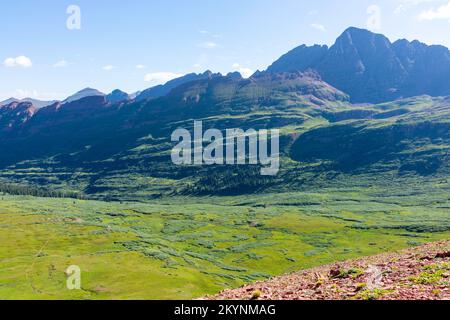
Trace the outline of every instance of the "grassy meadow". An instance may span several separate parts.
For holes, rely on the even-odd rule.
[[[269,277],[320,265],[407,247],[450,237],[450,223],[448,191],[449,185],[446,181],[434,181],[433,192],[422,186],[393,189],[388,193],[382,187],[325,189],[313,192],[299,192],[227,197],[175,197],[143,202],[111,202],[87,200],[40,198],[28,196],[1,195],[0,208],[0,299],[191,299]],[[82,290],[67,290],[65,269],[71,265],[77,265],[81,268]]]

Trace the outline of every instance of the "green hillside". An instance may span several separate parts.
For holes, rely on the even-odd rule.
[[[368,185],[380,183],[387,175],[392,180],[404,180],[419,181],[427,177],[447,179],[449,171],[450,121],[450,100],[446,98],[417,97],[378,105],[352,105],[344,101],[318,100],[312,96],[304,95],[293,98],[291,93],[282,93],[266,106],[260,103],[250,107],[253,99],[247,100],[241,110],[237,106],[233,112],[226,111],[229,100],[223,97],[217,98],[217,92],[223,92],[225,84],[219,83],[217,88],[211,88],[214,94],[204,93],[199,100],[214,101],[214,106],[221,106],[219,110],[208,111],[203,107],[198,108],[206,113],[195,116],[167,111],[167,117],[177,117],[173,119],[152,116],[153,105],[140,106],[138,122],[131,129],[111,132],[111,138],[88,142],[81,141],[76,144],[84,146],[64,152],[57,150],[51,155],[20,161],[1,170],[0,176],[6,183],[34,188],[41,190],[64,192],[94,199],[145,200],[174,195],[232,195],[299,190],[342,183],[351,185],[365,180]],[[276,177],[262,177],[258,168],[250,166],[178,166],[171,163],[170,152],[174,145],[170,140],[171,132],[178,128],[186,128],[192,131],[194,119],[203,121],[204,130],[209,128],[280,129],[282,158],[280,172]],[[190,87],[183,90],[184,96],[194,90]],[[242,99],[238,93],[230,95],[236,99]],[[156,101],[149,104],[159,105],[166,102]],[[243,95],[249,96],[246,88]],[[99,132],[95,131],[88,134],[93,135]]]

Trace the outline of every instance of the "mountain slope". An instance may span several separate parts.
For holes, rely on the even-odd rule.
[[[68,103],[57,103],[42,109],[23,119],[19,117],[13,125],[0,135],[0,148],[9,151],[0,155],[0,180],[52,189],[68,188],[72,192],[80,192],[92,197],[122,199],[137,199],[177,194],[190,195],[230,195],[266,192],[282,192],[336,186],[381,184],[394,177],[403,183],[422,181],[445,181],[449,175],[450,109],[450,98],[417,97],[376,105],[351,105],[347,95],[324,82],[315,72],[258,73],[247,80],[236,74],[187,82],[173,89],[165,96],[153,99],[112,103],[104,96],[92,96]],[[280,129],[281,169],[276,177],[262,177],[258,166],[176,166],[171,162],[170,153],[174,143],[170,140],[172,132],[179,128],[193,129],[194,120],[202,120],[204,129],[215,128],[223,131],[231,128]]]
[[[450,300],[448,281],[450,269],[450,241],[442,241],[394,253],[387,253],[376,256],[325,266],[275,278],[265,282],[259,282],[233,290],[228,290],[208,299],[227,300],[247,300],[251,299],[262,300]]]
[[[212,79],[212,78],[220,76],[220,74],[215,74],[210,71],[206,71],[205,73],[199,74],[192,73],[172,80],[163,85],[159,85],[145,90],[137,95],[136,100],[140,101],[148,99],[153,99],[165,96],[173,89],[177,87],[186,83],[201,80]]]
[[[325,46],[316,45],[309,47],[305,45],[298,46],[300,47],[295,48],[287,53],[281,57],[268,68],[268,71],[272,73],[285,72],[300,71],[304,71],[315,66],[325,57],[329,50],[328,46],[324,45]]]
[[[99,187],[104,181],[117,176],[119,169],[121,176],[131,175],[154,176],[175,180],[185,177],[192,177],[191,168],[174,166],[170,160],[170,151],[173,145],[170,140],[171,133],[181,126],[192,129],[193,119],[202,119],[206,127],[224,129],[234,127],[261,129],[300,125],[321,112],[332,109],[339,105],[348,104],[346,95],[323,82],[315,74],[288,73],[275,75],[265,74],[244,80],[236,75],[222,76],[187,83],[174,89],[167,96],[138,102],[130,101],[124,104],[111,104],[102,96],[94,96],[68,103],[57,103],[41,110],[14,131],[0,137],[0,148],[11,151],[0,156],[0,165],[12,171],[4,171],[8,179],[34,184],[38,182],[51,188],[54,184],[74,182],[73,175],[81,171],[85,172],[84,181],[76,187],[88,193],[95,193],[104,189]],[[42,168],[41,173],[26,175],[19,174],[36,166]],[[66,172],[52,182],[44,172]],[[207,176],[207,168],[202,168],[202,172]]]
[[[366,170],[370,166],[382,163],[386,166],[385,170],[394,168],[400,172],[414,171],[419,174],[430,174],[449,163],[450,119],[450,99],[432,99],[425,97],[421,97],[378,106],[371,108],[374,113],[365,115],[367,120],[342,121],[309,131],[300,137],[292,147],[292,158],[298,161],[320,162],[326,163],[325,167],[346,171]]]
[[[376,34],[366,30],[354,28],[349,28],[337,39],[334,45],[329,48],[325,46],[315,46],[311,47],[301,46],[283,56],[269,67],[267,71],[271,72],[316,70],[324,80],[340,90],[349,94],[352,102],[360,103],[365,102],[379,103],[407,97],[423,95],[442,96],[450,94],[450,51],[442,46],[428,46],[417,41],[410,42],[406,40],[401,40],[391,43],[389,39],[380,34]]]
[[[0,107],[0,132],[9,132],[14,131],[32,118],[35,113],[37,112],[37,108],[30,102],[20,102],[12,102],[6,105]]]

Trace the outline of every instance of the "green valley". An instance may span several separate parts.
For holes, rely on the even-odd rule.
[[[450,237],[449,194],[450,182],[431,179],[428,183],[400,185],[386,193],[386,189],[377,187],[326,189],[307,192],[297,192],[228,197],[175,197],[143,203],[41,198],[3,195],[0,210],[1,272],[0,297],[8,299],[191,299],[273,276],[334,262],[422,244]],[[66,269],[71,265],[79,265],[82,273],[82,290],[69,291],[66,287]]]

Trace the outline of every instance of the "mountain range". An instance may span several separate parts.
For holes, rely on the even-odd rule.
[[[362,29],[350,27],[336,40],[335,44],[330,47],[326,45],[300,46],[285,54],[267,68],[266,72],[273,73],[303,71],[314,71],[326,82],[348,94],[353,103],[377,103],[421,95],[440,96],[450,95],[450,52],[448,48],[438,45],[427,45],[416,40],[410,41],[403,39],[392,42],[382,34],[378,34]],[[140,101],[158,98],[167,95],[170,91],[183,84],[190,82],[218,77],[223,75],[209,71],[199,74],[191,73],[154,87],[130,95],[118,89],[107,95],[109,102],[118,102],[128,100]],[[0,106],[15,102],[30,102],[38,109],[51,104],[57,101],[42,101],[30,98],[20,99],[11,98],[0,102]],[[86,88],[63,100],[69,102],[90,96],[106,96],[96,89]]]
[[[318,46],[297,48],[282,57],[265,71],[256,73],[246,80],[238,73],[223,75],[210,72],[190,74],[134,95],[118,90],[106,95],[94,89],[86,88],[66,99],[39,108],[31,102],[14,101],[0,107],[0,148],[7,151],[0,155],[0,180],[6,183],[37,186],[51,190],[61,189],[97,197],[136,199],[174,194],[242,194],[267,190],[288,190],[306,188],[311,185],[339,184],[343,181],[384,181],[384,177],[394,175],[413,179],[431,176],[447,177],[449,173],[450,111],[448,60],[448,49],[402,40],[392,43],[384,36],[351,27],[343,33],[332,47]],[[178,128],[192,128],[194,118],[202,120],[205,128],[281,129],[282,168],[280,174],[274,178],[260,177],[258,168],[252,166],[237,167],[231,166],[175,166],[170,161],[171,133]],[[419,75],[428,77],[416,79]]]
[[[0,102],[0,107],[16,102],[20,103],[21,102],[27,102],[31,103],[34,107],[38,108],[38,109],[49,105],[57,101],[53,100],[54,101],[44,101],[36,99],[29,98],[19,99],[14,98],[10,98],[6,100]]]
[[[352,102],[359,103],[369,102],[374,103],[384,102],[407,97],[422,95],[441,96],[450,94],[450,51],[445,47],[437,45],[429,46],[418,41],[399,40],[393,43],[385,36],[361,29],[349,28],[337,39],[334,45],[330,47],[317,45],[309,47],[304,45],[296,48],[283,56],[268,68],[268,72],[304,71],[310,69],[317,71],[324,81],[349,94]]]

